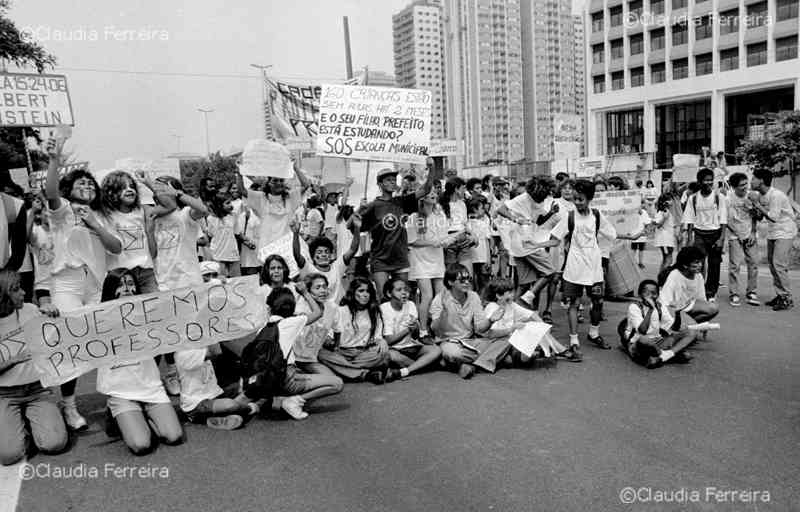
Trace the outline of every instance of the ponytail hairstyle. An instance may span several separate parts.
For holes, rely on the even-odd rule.
[[[351,320],[354,331],[356,327],[355,319],[357,314],[362,308],[355,298],[356,291],[362,286],[367,286],[369,294],[369,301],[363,308],[368,314],[370,321],[370,341],[374,338],[378,323],[382,318],[375,288],[371,281],[363,277],[355,277],[351,282],[345,295],[341,303],[343,306],[347,306],[351,314]]]

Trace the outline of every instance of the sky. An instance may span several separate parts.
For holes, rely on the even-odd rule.
[[[132,157],[152,159],[177,151],[205,154],[205,128],[199,108],[215,110],[207,116],[211,151],[241,147],[250,139],[264,137],[261,113],[262,91],[259,72],[249,64],[271,64],[270,76],[290,80],[337,83],[346,77],[342,17],[349,16],[353,69],[368,68],[393,74],[392,15],[408,4],[410,0],[241,0],[233,3],[207,0],[79,0],[14,0],[9,15],[19,29],[28,29],[59,62],[53,72],[67,75],[75,122],[72,141],[68,149],[74,151],[76,161],[89,160],[95,170],[110,167],[117,158]]]

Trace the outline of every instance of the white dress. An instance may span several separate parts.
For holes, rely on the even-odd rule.
[[[675,227],[672,214],[668,211],[658,211],[655,215],[654,221],[657,225],[664,220],[662,227],[656,227],[654,235],[654,245],[657,247],[676,247]]]

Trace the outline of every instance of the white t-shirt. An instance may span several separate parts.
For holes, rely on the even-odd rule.
[[[335,229],[336,225],[336,220],[338,213],[338,207],[334,205],[326,204],[325,206],[325,210],[324,229]]]
[[[674,323],[674,319],[667,306],[660,303],[660,313],[655,311],[651,314],[650,324],[645,335],[658,336],[661,330],[669,331]],[[626,336],[630,337],[633,334],[629,341],[634,342],[640,338],[639,327],[644,320],[644,314],[640,303],[632,303],[628,305]]]
[[[673,269],[669,274],[664,284],[661,288],[659,296],[659,301],[665,306],[678,311],[688,311],[692,309],[696,301],[706,299],[705,290],[705,282],[702,273],[697,273],[692,280],[687,279],[679,270]]]
[[[383,321],[383,337],[385,338],[405,329],[408,322],[411,319],[418,321],[419,316],[415,304],[410,301],[406,301],[403,305],[400,311],[395,310],[390,301],[380,305]],[[399,349],[416,346],[420,344],[409,335],[391,345],[392,348]]]
[[[686,225],[692,224],[695,229],[704,230],[718,230],[723,224],[727,224],[728,213],[727,212],[727,202],[724,196],[720,196],[719,192],[713,190],[707,197],[698,192],[688,197],[683,217],[683,224]],[[696,200],[696,212],[694,204]]]
[[[596,228],[596,221],[594,213],[590,210],[586,216],[574,211],[574,227],[564,269],[563,279],[571,283],[588,286],[597,283],[603,282],[602,255],[597,239],[602,236],[612,241],[616,238],[616,232],[605,216],[600,212],[600,219],[599,232]],[[569,231],[568,219],[569,215],[565,213],[553,229],[551,235],[563,241]]]
[[[106,395],[133,401],[149,403],[166,403],[170,402],[162,383],[158,367],[152,358],[130,363],[122,363],[112,366],[98,368],[96,387],[97,391]]]
[[[305,218],[306,226],[306,233],[309,238],[315,238],[321,234],[324,219],[318,208],[310,208]]]
[[[472,248],[468,252],[468,259],[474,263],[487,263],[491,261],[490,254],[489,244],[491,236],[491,227],[488,216],[480,219],[469,219],[467,223],[468,229],[477,239],[478,245]]]
[[[448,232],[452,233],[462,231],[466,229],[466,224],[468,217],[467,208],[465,202],[462,200],[456,200],[449,203],[450,212]]]
[[[771,186],[768,191],[760,199],[761,203],[768,211],[769,215],[775,222],[766,221],[767,229],[767,240],[786,239],[794,239],[797,234],[797,225],[795,221],[795,215],[791,203],[785,193]]]
[[[241,249],[241,267],[261,267],[261,263],[258,257],[257,251],[258,247],[258,234],[260,230],[261,222],[259,218],[254,212],[250,212],[249,217],[246,211],[241,213],[239,220],[240,229],[244,231],[243,236],[255,243],[257,249],[251,249],[242,243]]]
[[[509,329],[516,324],[535,320],[535,315],[533,311],[529,310],[514,302],[511,302],[504,307],[504,314],[502,318],[491,325],[491,329]],[[486,318],[490,318],[496,311],[500,309],[500,305],[495,302],[489,302],[486,306],[484,310]]]
[[[409,263],[410,267],[409,276],[410,280],[442,278],[445,272],[444,251],[442,247],[431,246],[417,247],[410,245],[418,241],[428,241],[443,242],[447,235],[447,220],[442,211],[436,211],[425,219],[425,230],[421,229],[423,220],[417,213],[411,214],[407,223],[407,228],[409,247]]]
[[[335,323],[338,306],[334,302],[329,300],[324,305],[321,318],[309,325],[305,325],[296,339],[294,343],[294,353],[297,362],[309,363],[318,362],[318,353],[327,339],[332,336],[333,328]],[[308,315],[312,311],[304,297],[297,301],[295,311],[297,314]]]
[[[86,266],[98,283],[102,283],[106,275],[107,252],[99,237],[94,231],[87,227],[83,221],[75,212],[79,209],[89,207],[71,203],[62,198],[60,207],[55,210],[49,210],[51,230],[55,252],[51,268],[52,275],[57,278],[58,273],[66,269],[79,269]],[[103,216],[94,211],[95,216],[100,223],[106,224]]]
[[[338,258],[331,263],[328,271],[323,271],[316,266],[310,257],[305,258],[306,263],[301,272],[302,277],[311,273],[319,273],[325,275],[328,281],[329,300],[333,300],[338,304],[341,299],[344,295],[344,288],[343,279],[346,273],[347,268],[342,257]]]
[[[237,241],[235,236],[239,231],[237,217],[232,214],[228,214],[221,218],[211,215],[207,218],[209,231],[212,236],[210,247],[210,251],[212,256],[215,261],[224,262],[238,262],[240,258]]]
[[[660,227],[656,227],[654,234],[654,245],[657,247],[676,247],[675,227],[673,217],[670,211],[657,211],[655,215],[654,222],[657,224],[663,221],[663,223]]]
[[[3,268],[7,264],[10,257],[10,247],[8,219],[4,202],[4,197],[12,198],[4,194],[0,193],[0,268]]]
[[[198,222],[191,217],[191,208],[187,206],[155,220],[155,233],[158,249],[158,254],[155,271],[160,292],[203,283],[199,263],[196,242],[201,231]]]
[[[287,364],[294,364],[295,360],[295,356],[293,348],[307,322],[307,316],[304,314],[298,314],[298,315],[286,318],[275,316],[270,317],[270,322],[278,321],[279,342]]]
[[[3,359],[17,356],[26,345],[23,326],[27,322],[39,316],[38,308],[32,304],[24,303],[22,308],[5,317],[0,319],[0,333],[4,333],[3,349],[0,355]],[[4,372],[0,373],[0,388],[28,384],[39,381],[41,376],[31,360],[17,364]],[[8,428],[5,424],[2,428]]]
[[[642,236],[633,241],[636,243],[646,243],[648,238],[647,233],[647,226],[652,222],[651,218],[647,212],[643,208],[640,212],[636,229],[635,233],[643,232]]]
[[[114,211],[107,216],[107,222],[113,233],[121,240],[122,249],[119,254],[108,254],[108,268],[112,269],[121,267],[131,269],[136,267],[147,268],[153,268],[154,264],[150,252],[145,227],[144,209],[136,209],[126,213]]]
[[[341,348],[365,347],[374,341],[382,337],[382,323],[379,316],[374,331],[374,335],[370,339],[370,328],[371,324],[369,316],[365,310],[361,310],[356,313],[355,322],[348,306],[339,306],[337,310],[333,331],[337,333],[341,333],[339,344]]]
[[[512,256],[520,258],[536,252],[546,252],[544,248],[533,251],[525,246],[524,242],[544,242],[550,239],[550,232],[559,219],[561,210],[540,227],[535,223],[539,217],[548,213],[552,207],[553,199],[548,197],[541,203],[537,203],[526,193],[522,193],[513,198],[506,201],[506,208],[530,221],[530,225],[520,225],[513,222],[509,228],[509,252]]]
[[[195,409],[203,400],[216,398],[222,394],[223,390],[219,387],[212,363],[206,359],[207,347],[179,351],[175,351],[175,362],[181,387],[180,396],[180,408],[185,412],[189,412]]]
[[[35,290],[47,290],[50,288],[51,276],[51,267],[54,257],[54,247],[52,234],[41,225],[35,223],[32,228],[30,245],[35,258]]]
[[[258,254],[260,250],[290,232],[290,223],[296,210],[300,206],[301,194],[299,186],[291,186],[287,183],[290,188],[289,194],[285,200],[280,196],[267,195],[260,191],[248,191],[248,203],[261,220],[261,224],[258,239]]]

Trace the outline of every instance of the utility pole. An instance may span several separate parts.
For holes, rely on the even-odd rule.
[[[349,25],[348,17],[344,15],[343,19],[344,39],[345,49],[346,67],[347,79],[349,80],[353,78],[353,74],[351,52],[350,42]]]
[[[210,158],[211,153],[210,152],[209,131],[208,128],[208,114],[215,111],[212,109],[206,109],[198,108],[197,110],[203,114],[205,126],[205,132],[206,142],[207,156]]]
[[[267,77],[266,70],[272,67],[272,65],[250,64],[250,66],[260,70],[262,75],[262,97],[264,113],[265,133],[265,138],[269,140],[274,140],[274,133],[272,128],[271,113],[271,102],[267,92],[268,79]]]

